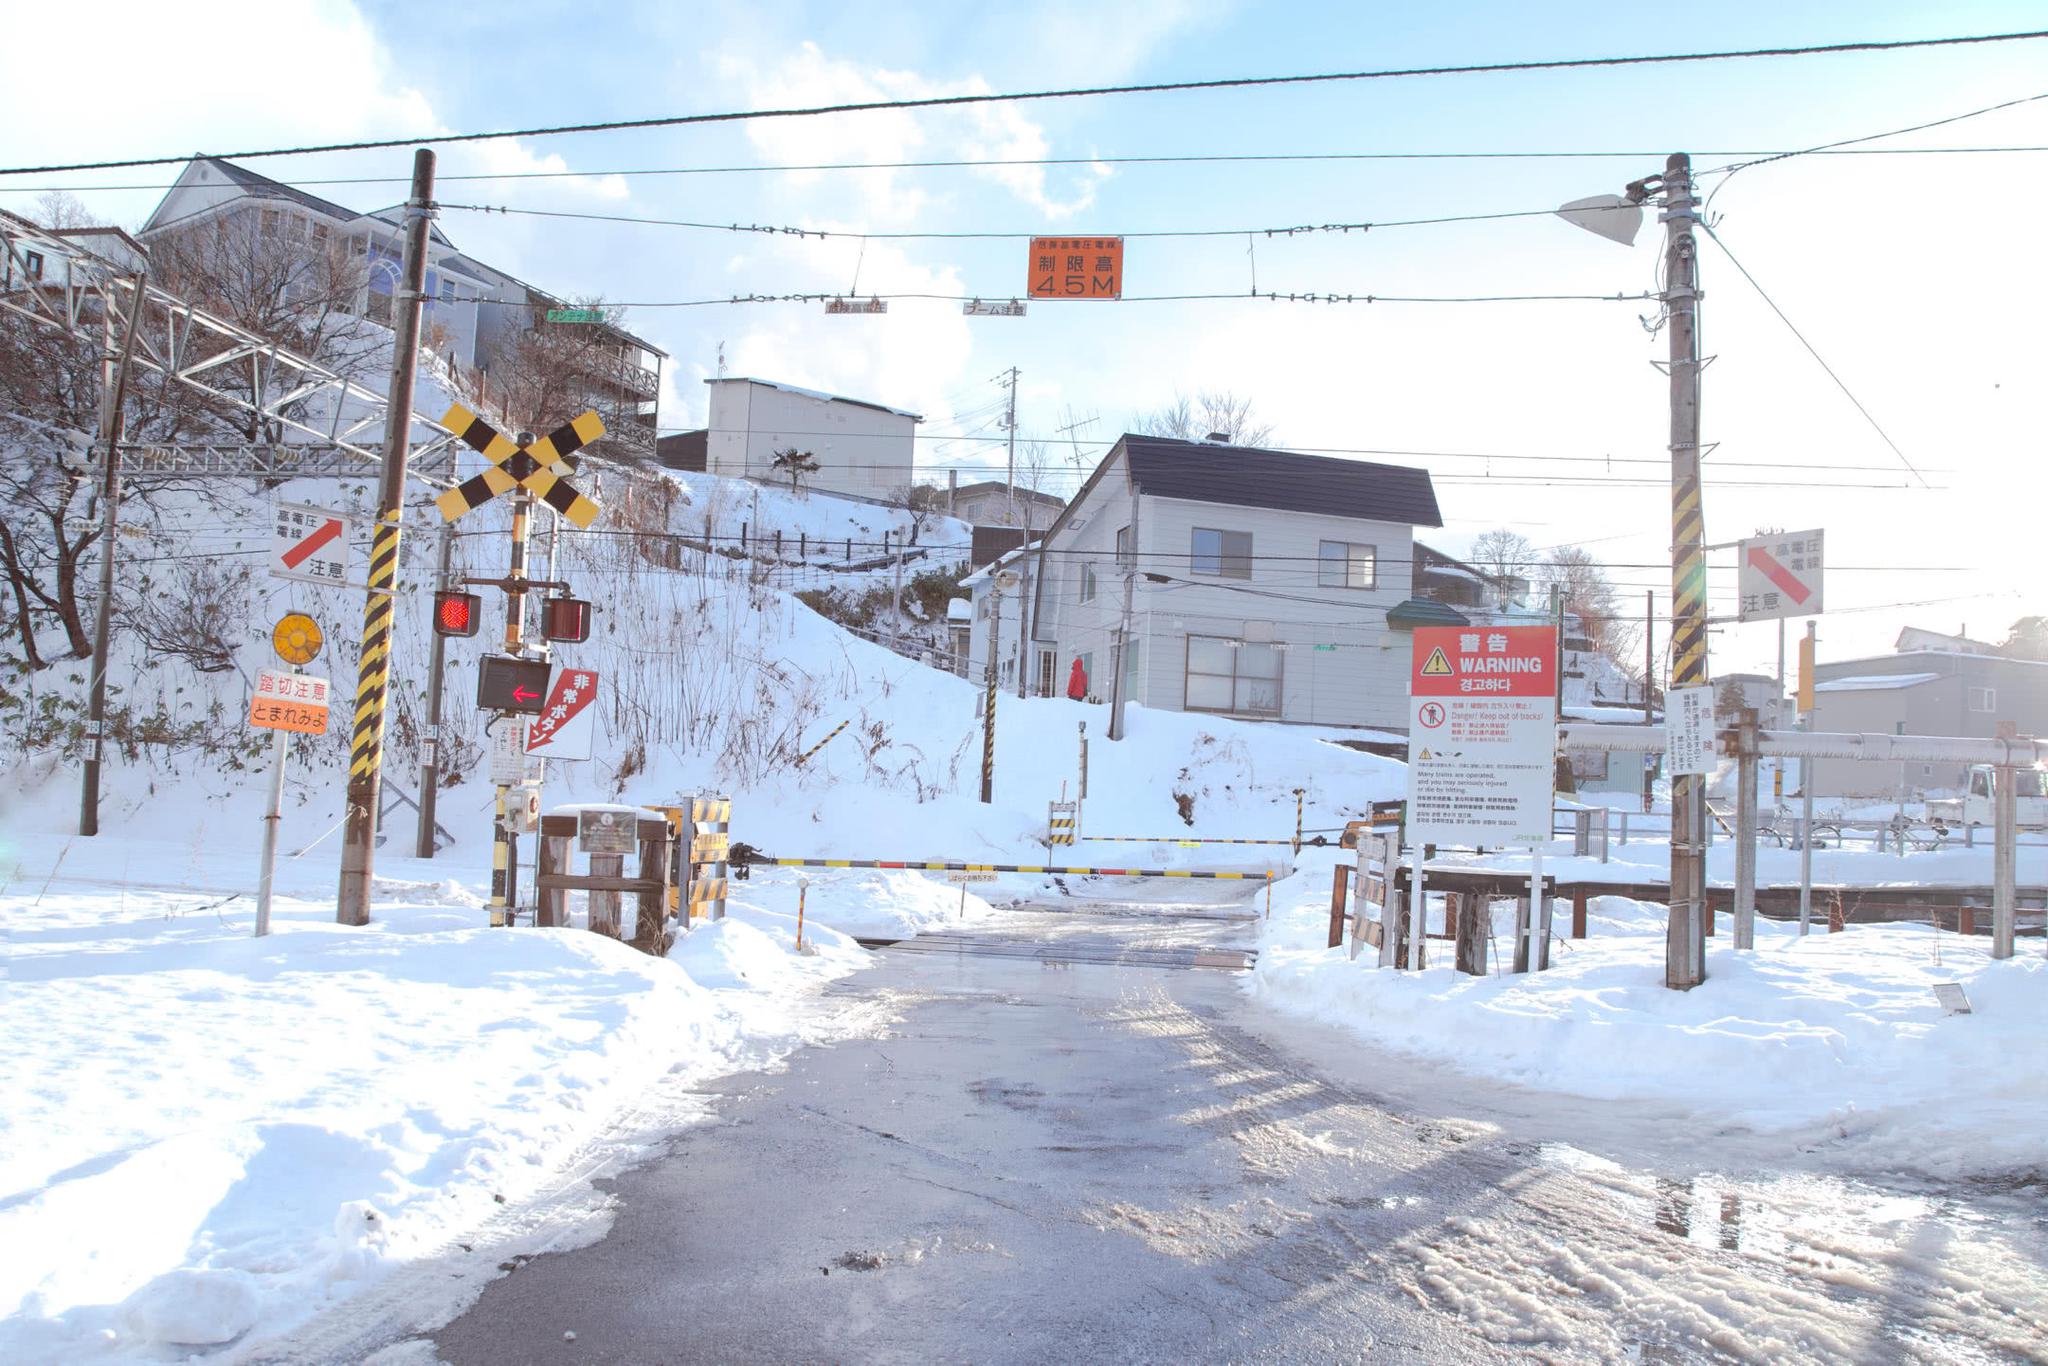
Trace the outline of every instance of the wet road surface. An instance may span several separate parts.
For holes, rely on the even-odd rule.
[[[1433,1106],[1390,1097],[1343,1060],[1361,1050],[1335,1034],[1277,1021],[1244,996],[1234,962],[1251,943],[1250,923],[1219,908],[1146,907],[1143,917],[1020,911],[994,927],[913,942],[835,990],[885,999],[895,1021],[878,1035],[803,1051],[779,1074],[733,1076],[712,1088],[719,1121],[679,1132],[663,1155],[612,1182],[619,1210],[610,1235],[587,1247],[527,1261],[434,1337],[448,1363],[1356,1360],[1969,1361],[2048,1359],[2043,1189],[2023,1183],[1952,1191],[1809,1175],[1731,1175],[1665,1159],[1614,1160],[1572,1137],[1601,1108],[1585,1103],[1500,1117],[1453,1087]],[[1609,1150],[1657,1149],[1656,1121],[1640,1118]]]

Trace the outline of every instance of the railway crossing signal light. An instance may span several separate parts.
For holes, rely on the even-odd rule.
[[[567,597],[553,597],[545,600],[543,615],[542,631],[544,639],[552,643],[581,643],[589,639],[593,606],[589,601]]]
[[[476,635],[481,623],[481,599],[479,595],[457,590],[443,590],[435,592],[433,627],[436,635],[456,637],[472,637]]]

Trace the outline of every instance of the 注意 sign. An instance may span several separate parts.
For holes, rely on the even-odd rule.
[[[325,734],[329,719],[329,682],[326,678],[283,671],[259,669],[248,722],[255,727],[311,734]]]
[[[1549,839],[1553,796],[1557,636],[1553,627],[1431,628],[1414,630],[1408,787],[1409,839],[1416,844],[1478,845],[1531,844]]]
[[[1119,237],[1039,237],[1031,239],[1028,278],[1030,298],[1120,299],[1123,264],[1123,239]]]
[[[1744,539],[1739,543],[1738,582],[1738,620],[1743,622],[1819,614],[1822,610],[1824,538],[1821,529]]]

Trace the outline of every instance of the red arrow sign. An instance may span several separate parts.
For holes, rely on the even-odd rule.
[[[329,519],[282,555],[285,567],[295,569],[320,548],[341,535],[344,524],[338,519]]]
[[[539,693],[528,691],[516,685],[511,694],[513,701],[521,703],[531,700],[536,700],[540,697]]]
[[[1764,574],[1774,584],[1796,605],[1803,605],[1811,595],[1811,590],[1801,579],[1761,547],[1751,547],[1748,556],[1750,567]]]

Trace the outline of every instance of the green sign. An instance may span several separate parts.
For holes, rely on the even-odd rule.
[[[549,308],[546,313],[546,321],[552,323],[602,323],[606,321],[604,310],[599,308]]]

